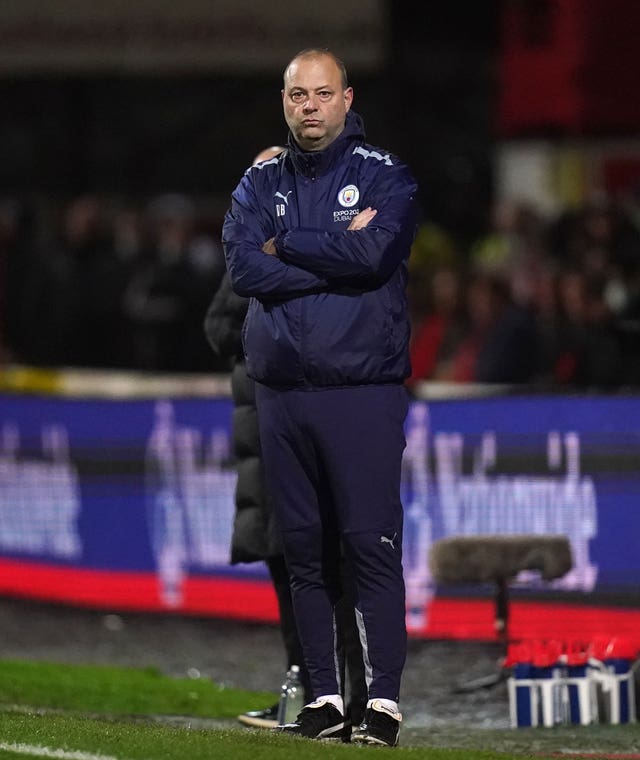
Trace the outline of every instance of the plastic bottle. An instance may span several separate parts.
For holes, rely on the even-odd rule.
[[[589,654],[586,646],[583,642],[576,640],[566,642],[563,658],[566,669],[564,681],[568,703],[568,719],[570,723],[585,725],[598,721],[598,711],[597,696],[595,688],[595,682],[591,676],[591,669],[589,665]]]
[[[515,728],[521,726],[538,726],[538,692],[533,679],[533,668],[532,661],[533,655],[531,643],[526,641],[518,644],[510,644],[504,663],[504,667],[511,668],[511,675],[508,681],[508,686],[511,726]]]
[[[551,640],[535,641],[533,657],[533,670],[540,697],[539,708],[540,712],[539,717],[543,726],[550,727],[565,722],[565,707],[562,700],[563,669],[561,660],[562,646],[561,641]]]
[[[636,642],[624,638],[614,637],[608,642],[603,659],[604,663],[610,676],[609,696],[610,704],[609,718],[612,724],[636,722],[634,664],[638,656],[638,646]]]
[[[281,688],[281,693],[278,708],[278,724],[283,725],[294,722],[304,705],[304,693],[300,678],[300,669],[298,665],[292,665],[287,672],[285,680]]]

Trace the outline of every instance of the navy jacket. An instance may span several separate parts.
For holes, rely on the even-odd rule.
[[[227,265],[235,293],[252,298],[242,334],[249,376],[272,387],[312,389],[316,388],[400,382],[410,374],[408,350],[409,328],[406,297],[407,262],[415,231],[415,203],[416,183],[404,164],[388,153],[365,143],[362,119],[350,110],[343,132],[322,152],[303,152],[290,134],[288,151],[248,169],[232,196],[232,206],[224,218],[223,241]],[[367,206],[378,210],[367,228],[356,231],[346,230],[352,217]],[[263,243],[274,236],[278,257],[263,253]]]

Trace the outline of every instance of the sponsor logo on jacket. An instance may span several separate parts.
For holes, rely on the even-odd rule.
[[[348,222],[361,211],[358,207],[354,209],[344,209],[333,211],[333,222]]]

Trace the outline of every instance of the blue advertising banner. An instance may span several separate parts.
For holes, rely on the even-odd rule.
[[[412,403],[407,422],[407,447],[404,460],[403,499],[405,510],[405,555],[409,616],[414,610],[414,625],[420,625],[432,588],[427,561],[430,543],[442,537],[490,534],[564,534],[570,539],[574,568],[561,579],[538,586],[557,591],[614,594],[624,597],[632,604],[640,603],[640,554],[637,549],[640,532],[640,514],[636,507],[640,493],[640,398],[569,397],[504,397],[500,398]],[[529,586],[537,579],[527,578]]]
[[[149,578],[158,609],[186,610],[189,584],[208,578],[267,582],[263,565],[228,565],[234,510],[235,469],[231,453],[231,402],[228,398],[199,399],[106,400],[0,395],[0,559],[37,568],[62,569],[99,574],[99,578]],[[530,587],[571,598],[613,594],[632,607],[640,602],[640,553],[637,549],[640,525],[640,397],[545,397],[537,396],[412,402],[407,420],[402,485],[405,520],[404,550],[409,628],[428,631],[429,607],[435,592],[427,563],[431,543],[446,536],[528,533],[566,535],[570,541],[575,565],[567,575],[547,585],[534,577],[524,578]],[[11,582],[6,579],[0,590],[12,593]]]

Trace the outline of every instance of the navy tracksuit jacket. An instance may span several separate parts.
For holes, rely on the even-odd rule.
[[[402,382],[411,373],[408,354],[409,326],[405,289],[409,251],[415,232],[415,182],[405,165],[387,152],[366,144],[361,117],[349,111],[343,132],[324,151],[304,153],[290,134],[288,151],[247,170],[232,197],[232,206],[225,218],[222,240],[234,291],[251,299],[243,336],[248,372],[255,380],[265,472],[282,532],[297,621],[315,696],[342,692],[335,655],[334,606],[339,594],[340,541],[353,564],[358,596],[356,608],[370,697],[398,698],[406,647],[402,545],[402,512],[399,489],[407,398]],[[368,206],[378,211],[365,230],[347,231],[351,218]],[[274,236],[277,256],[264,255],[261,245]]]

